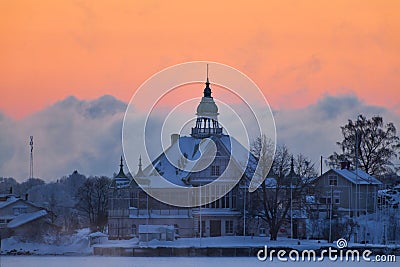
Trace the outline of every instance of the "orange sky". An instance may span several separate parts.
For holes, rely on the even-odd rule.
[[[128,1],[124,1],[0,0],[0,110],[15,118],[21,118],[70,95],[83,99],[93,99],[105,94],[111,94],[124,101],[129,101],[135,89],[151,75],[170,65],[193,60],[209,60],[227,64],[244,72],[260,86],[273,108],[282,109],[306,106],[326,94],[355,94],[370,105],[381,105],[400,113],[400,1],[245,1]]]

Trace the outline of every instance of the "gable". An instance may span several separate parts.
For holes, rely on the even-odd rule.
[[[382,184],[381,182],[374,177],[368,174],[361,170],[356,170],[358,171],[353,170],[343,169],[330,169],[322,175],[320,176],[316,179],[316,183],[320,184],[324,183],[320,180],[322,179],[326,182],[329,178],[329,176],[336,175],[340,181],[347,183],[362,185],[378,185]],[[323,184],[326,185],[326,183]]]
[[[143,171],[146,176],[150,177],[152,183],[156,182],[160,175],[164,177],[170,182],[176,185],[183,186],[191,186],[190,180],[196,177],[207,177],[211,179],[213,177],[217,178],[218,175],[212,176],[212,165],[218,165],[223,167],[218,171],[222,174],[228,164],[231,154],[231,140],[235,143],[235,147],[238,151],[232,156],[234,169],[245,171],[245,176],[249,176],[251,172],[250,168],[242,166],[244,161],[250,157],[250,152],[234,139],[226,135],[218,137],[214,136],[210,138],[214,141],[217,149],[216,153],[216,157],[210,160],[198,161],[202,153],[211,153],[212,146],[209,139],[199,139],[188,136],[179,137],[178,141],[173,144],[162,153],[148,166]],[[200,164],[207,166],[204,170]],[[181,170],[184,168],[188,171]],[[195,170],[192,172],[187,170]]]

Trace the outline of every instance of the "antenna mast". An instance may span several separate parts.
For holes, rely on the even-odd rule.
[[[33,175],[33,136],[30,136],[30,144],[29,142],[30,148],[30,169],[29,178],[34,178]]]

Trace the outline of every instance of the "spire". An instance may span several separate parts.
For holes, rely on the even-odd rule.
[[[204,97],[212,98],[211,95],[211,88],[209,86],[210,84],[208,74],[208,63],[207,66],[207,73],[206,84],[205,82],[206,86],[204,90]]]
[[[207,74],[206,85],[208,83],[209,84],[208,70],[208,63],[207,66]]]
[[[139,168],[137,173],[136,176],[137,177],[144,177],[144,174],[142,168],[142,161],[141,156],[140,154],[139,161],[139,165],[138,163]]]
[[[297,176],[297,175],[294,170],[294,159],[292,154],[291,159],[290,170],[289,175],[288,173],[289,178],[293,178]]]
[[[124,172],[123,169],[123,165],[124,167],[123,162],[123,158],[121,154],[120,163],[120,168],[119,172],[116,177],[121,178],[127,178],[127,177]]]

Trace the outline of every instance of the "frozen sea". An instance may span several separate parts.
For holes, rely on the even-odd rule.
[[[389,267],[394,266],[398,266],[400,260],[397,256],[397,262],[378,263],[374,262],[333,262],[326,260],[322,262],[287,262],[269,261],[261,262],[255,257],[166,257],[116,257],[84,256],[80,257],[72,256],[0,256],[0,267],[42,267],[46,266],[57,267],[78,267],[82,266],[95,267],[151,267],[155,266],[160,267],[187,267],[203,267],[219,266],[226,267],[269,266],[279,267],[282,266],[322,266],[326,267],[333,266],[347,266],[351,267],[362,266],[385,266]]]

